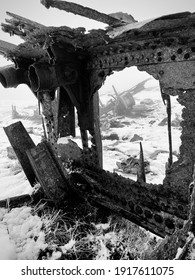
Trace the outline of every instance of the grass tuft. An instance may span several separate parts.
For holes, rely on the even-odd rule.
[[[153,250],[157,243],[155,236],[153,236],[148,232],[127,220],[120,217],[113,216],[109,216],[106,222],[101,222],[99,216],[97,219],[97,209],[92,207],[91,210],[95,212],[80,217],[76,214],[74,217],[64,210],[55,210],[45,204],[41,204],[35,208],[35,212],[42,218],[43,224],[43,230],[45,233],[45,240],[48,245],[45,251],[40,251],[39,259],[55,259],[78,260],[98,260],[102,259],[109,260],[129,260],[140,259],[146,250]]]

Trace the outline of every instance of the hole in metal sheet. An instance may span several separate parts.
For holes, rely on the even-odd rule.
[[[181,54],[183,51],[180,47],[177,51],[178,54]]]
[[[163,219],[160,215],[156,214],[155,213],[154,218],[157,223],[162,223],[163,221]]]
[[[175,61],[176,57],[175,55],[172,55],[171,58],[172,61]]]
[[[187,52],[184,56],[185,60],[186,59],[190,58],[190,54],[188,53]]]

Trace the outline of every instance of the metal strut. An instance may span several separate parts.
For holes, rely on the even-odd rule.
[[[109,15],[102,13],[99,12],[93,9],[86,7],[82,7],[84,6],[74,3],[65,1],[45,0],[41,0],[41,4],[48,8],[52,7],[57,8],[61,10],[82,16],[110,25],[121,24],[122,21]]]
[[[169,148],[169,152],[168,167],[169,169],[172,165],[173,161],[172,144],[172,139],[171,124],[171,100],[170,95],[167,95],[167,105],[166,103],[167,109],[167,116],[168,132]]]
[[[163,102],[166,106],[167,118],[168,136],[169,150],[168,166],[166,167],[169,168],[172,166],[173,162],[173,158],[172,143],[172,139],[171,122],[171,99],[169,94],[167,94],[165,89],[161,89],[163,88],[160,85],[162,100],[163,98]]]
[[[140,182],[146,182],[145,167],[144,160],[144,156],[142,144],[140,141],[140,154],[139,165],[137,175],[137,181]]]

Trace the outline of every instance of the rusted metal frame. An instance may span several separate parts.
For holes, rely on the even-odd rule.
[[[121,21],[113,17],[103,13],[101,13],[97,11],[87,7],[84,7],[81,5],[70,2],[65,1],[45,0],[41,0],[41,4],[42,4],[47,8],[53,7],[58,9],[63,10],[67,12],[70,12],[74,14],[82,16],[101,22],[111,25],[121,24]]]
[[[76,107],[78,116],[78,124],[80,128],[80,131],[83,149],[83,156],[89,157],[88,133],[88,129],[89,131],[90,129],[93,134],[93,128],[94,124],[93,119],[93,101],[90,103],[90,96],[88,85],[88,76],[84,77],[82,81],[80,76],[75,84],[66,84],[66,82],[62,80],[61,84],[62,84],[64,88],[67,92],[69,97],[72,102],[72,104]]]
[[[173,157],[172,142],[171,124],[171,99],[169,95],[167,97],[167,105],[166,103],[167,109],[167,116],[168,132],[168,136],[169,148],[169,152],[168,167],[169,169],[172,166],[173,162]]]
[[[143,35],[139,33],[142,32],[148,32],[148,38],[152,36],[158,37],[163,37],[165,33],[171,34],[174,35],[172,36],[177,35],[178,32],[183,31],[185,35],[185,30],[192,28],[193,30],[193,25],[195,21],[195,13],[186,12],[184,13],[178,13],[168,16],[150,19],[139,22],[138,22],[127,24],[123,26],[115,27],[109,30],[108,29],[108,33],[111,37],[115,37],[120,35],[126,32],[130,33],[137,29],[139,31],[134,33],[139,38]],[[129,35],[133,35],[131,34],[127,34],[127,36]]]
[[[52,70],[51,80],[50,85],[53,87],[61,86],[60,87],[62,91],[63,89],[64,95],[60,95],[63,101],[61,103],[59,94],[57,94],[59,101],[55,100],[51,102],[50,97],[49,89],[44,91],[49,93],[47,93],[47,100],[43,100],[43,111],[46,118],[46,124],[48,128],[48,140],[55,146],[56,139],[59,137],[58,125],[59,123],[57,120],[59,116],[59,109],[61,112],[62,116],[67,118],[66,113],[70,114],[72,119],[69,125],[69,129],[65,132],[66,128],[61,126],[62,131],[64,135],[75,135],[74,105],[78,111],[79,119],[81,123],[81,131],[86,129],[82,127],[85,123],[82,120],[85,117],[87,127],[89,126],[89,118],[86,118],[85,116],[88,109],[82,100],[82,89],[79,80],[77,82],[76,68],[80,66],[77,65],[73,56],[72,60],[68,57],[68,64],[65,69],[63,68],[61,72],[59,72],[61,68],[56,66],[51,66]],[[32,81],[31,84],[34,85],[35,83],[35,90],[40,90],[50,86],[48,86],[47,77],[45,80],[46,75],[42,75],[40,69],[42,69],[44,65],[33,65],[30,67],[31,73],[30,77]],[[66,101],[65,98],[65,92],[68,104],[69,103],[68,107],[72,106],[69,112],[62,112],[61,106],[65,106]],[[74,71],[75,75],[71,81],[65,76],[63,75],[63,71],[66,71],[68,76],[68,71],[72,73]],[[55,61],[59,60],[60,50],[55,48]],[[85,138],[84,136],[83,141],[87,142],[86,136]],[[38,84],[33,82],[34,80],[39,82]],[[80,109],[82,104],[83,111]],[[45,93],[42,95],[46,97]],[[71,61],[70,67],[68,67]],[[74,65],[72,69],[72,64]],[[33,77],[36,76],[36,79]],[[63,110],[66,108],[64,107]],[[86,144],[82,145],[85,146]]]
[[[157,46],[154,50],[150,48],[137,50],[132,50],[131,44],[133,43],[130,39],[128,44],[128,42],[117,48],[122,53],[117,52],[116,43],[112,42],[109,46],[105,46],[104,48],[107,53],[106,55],[102,54],[103,51],[100,52],[94,48],[92,53],[90,50],[90,55],[91,59],[89,61],[87,65],[87,69],[97,69],[95,70],[102,69],[106,69],[110,68],[113,70],[120,70],[127,67],[132,66],[137,66],[155,64],[165,63],[169,62],[173,63],[185,61],[191,61],[195,60],[194,42],[186,44],[188,45],[184,45],[165,47],[159,47]],[[113,48],[116,50],[113,53]],[[129,44],[129,50],[127,49]]]
[[[173,157],[172,144],[172,140],[171,123],[171,100],[170,96],[167,92],[166,89],[161,86],[161,83],[160,86],[161,95],[164,105],[166,105],[167,117],[167,121],[168,135],[169,151],[169,155],[168,164],[167,168],[171,168],[171,167],[173,163]]]
[[[112,210],[118,214],[155,233],[163,237],[167,234],[172,234],[176,227],[182,225],[183,221],[180,217],[184,214],[180,212],[181,208],[180,201],[173,199],[171,193],[167,196],[164,192],[162,186],[154,186],[141,183],[137,183],[133,181],[111,173],[99,169],[95,170],[86,170],[81,167],[81,175],[82,177],[81,184],[83,184],[83,178],[88,183],[91,189],[78,187],[77,191],[83,193],[84,198],[89,196],[89,200],[97,204],[102,205]],[[75,190],[75,186],[72,188],[63,172],[59,163],[47,142],[42,142],[36,147],[26,152],[35,173],[48,199],[60,206],[64,203],[64,200],[69,198],[73,190]],[[79,170],[73,170],[73,174],[69,175],[74,177],[74,173],[77,173],[77,183],[79,184],[78,176]],[[174,208],[177,204],[178,208]],[[174,200],[174,207],[172,205]]]
[[[94,95],[96,96],[91,97],[91,100],[88,96],[88,101],[87,103],[84,97],[82,101],[82,89],[79,87],[77,87],[78,92],[75,91],[76,89],[70,86],[65,86],[67,87],[64,87],[67,91],[70,99],[72,99],[72,103],[77,109],[78,116],[79,120],[79,124],[80,128],[81,138],[83,149],[83,156],[87,158],[88,158],[90,152],[88,142],[89,141],[88,136],[88,130],[92,137],[91,140],[92,144],[91,151],[93,155],[93,161],[95,156],[96,158],[97,156],[97,163],[101,168],[103,164],[102,161],[102,149],[101,136],[99,120],[99,100],[97,94]],[[80,100],[78,104],[77,102],[78,98]],[[86,119],[86,114],[88,115],[88,119]],[[86,120],[85,126],[83,127],[85,120]],[[90,112],[87,111],[90,110]]]
[[[90,88],[91,77],[87,71],[87,73],[83,72],[81,78],[84,77],[80,84],[79,96],[80,104],[80,110],[78,110],[78,117],[81,134],[81,136],[83,147],[83,156],[88,164],[94,164],[102,168],[103,164],[102,155],[102,147],[100,127],[99,114],[99,97],[98,92],[93,93],[91,86]],[[89,150],[88,139],[88,131],[91,136],[91,147]]]
[[[83,129],[83,123],[82,119],[85,118],[85,112],[81,112],[81,105],[82,107],[84,106],[86,110],[86,104],[85,106],[84,101],[80,100],[81,96],[80,96],[82,91],[81,86],[79,82],[74,85],[66,85],[62,80],[62,83],[63,87],[68,94],[69,97],[72,103],[75,107],[77,110],[79,124],[81,137],[84,154],[88,153],[88,136],[87,129],[84,127]],[[89,121],[89,119],[87,119],[87,124]],[[83,101],[83,105],[82,103]]]
[[[81,137],[82,145],[84,153],[85,155],[85,151],[88,151],[88,146],[89,148],[88,143],[88,135],[87,130],[85,130],[81,128],[80,127],[80,131]]]
[[[168,260],[175,259],[177,260],[182,259],[186,259],[186,255],[189,253],[189,249],[191,245],[193,248],[193,243],[195,232],[195,190],[194,183],[195,174],[194,172],[193,180],[191,192],[190,206],[188,219],[185,222],[182,228],[177,230],[170,236],[165,239],[155,248],[153,252],[144,256],[144,259],[159,260]],[[180,252],[178,252],[178,249],[180,249]],[[194,170],[195,172],[195,167]]]
[[[104,205],[111,209],[117,213],[146,228],[151,230],[162,237],[166,233],[171,234],[176,226],[175,222],[181,224],[183,220],[176,219],[173,214],[177,214],[178,216],[182,216],[179,210],[181,206],[178,208],[178,212],[171,208],[173,201],[169,202],[167,200],[167,195],[163,196],[163,192],[162,185],[159,189],[158,186],[146,188],[148,186],[135,183],[135,182],[107,172],[103,170],[100,173],[100,170],[96,172],[86,171],[82,168],[82,177],[84,173],[92,186],[92,189],[95,181],[99,182],[99,189],[92,190],[93,192],[92,200],[100,203],[100,205]],[[48,199],[59,205],[68,197],[71,190],[65,175],[62,171],[58,161],[56,159],[47,142],[43,142],[36,147],[27,151],[30,162],[39,181]],[[158,203],[155,205],[156,197],[166,205],[164,210]],[[161,214],[168,209],[172,214]],[[90,194],[90,190],[87,190],[86,195]],[[181,204],[177,201],[174,201],[176,205]],[[151,209],[151,204],[155,207]],[[151,203],[154,198],[155,202]],[[142,193],[141,187],[144,189]],[[146,198],[141,196],[146,195]],[[171,193],[169,197],[171,200]]]
[[[34,143],[25,129],[22,123],[20,121],[3,128],[14,150],[27,178],[33,187],[36,181],[36,176],[32,168],[28,158],[26,154],[26,151],[35,147]]]
[[[176,205],[180,205],[179,201],[173,197],[171,193],[169,195],[165,194],[162,186],[145,184],[140,182],[134,182],[133,180],[127,179],[112,173],[101,170],[92,171],[81,167],[81,169],[76,169],[71,172],[71,185],[77,193],[86,198],[88,202],[101,206],[103,206],[139,225],[162,237],[163,237],[167,234],[169,235],[173,233],[177,227],[181,228],[183,224],[183,220],[175,207]]]
[[[42,107],[42,114],[44,115],[46,127],[47,134],[47,138],[56,153],[57,153],[57,142],[59,137],[64,137],[70,135],[74,137],[76,133],[75,130],[75,118],[74,105],[71,101],[69,96],[66,91],[63,87],[59,87],[54,92],[47,91],[39,93]]]
[[[101,136],[100,125],[100,121],[99,102],[99,95],[98,90],[94,95],[93,93],[91,104],[92,102],[93,119],[94,127],[90,132],[92,136],[91,143],[92,141],[92,148],[94,152],[94,156],[96,156],[97,160],[97,165],[101,168],[103,168],[103,152]]]
[[[77,109],[79,111],[80,109],[80,105],[77,97],[78,91],[77,93],[78,89],[79,88],[74,88],[74,86],[77,87],[77,84],[73,85],[68,85],[65,83],[66,82],[62,80],[60,84],[61,84],[61,86],[65,89],[68,94],[70,99],[74,105]]]
[[[124,47],[128,50],[136,51],[141,50],[150,50],[150,49],[154,51],[158,48],[165,47],[170,48],[175,47],[190,46],[190,44],[193,44],[193,39],[195,35],[193,24],[190,26],[181,26],[181,25],[177,28],[170,29],[152,30],[144,30],[141,28],[135,28],[118,36],[114,38],[106,37],[106,34],[104,35],[107,40],[103,41],[97,45],[93,44],[93,48],[89,43],[89,51],[95,54],[96,53],[109,54],[113,53],[118,50],[119,51],[123,51]],[[114,47],[110,50],[110,46]],[[181,52],[177,54],[182,54]],[[89,35],[92,36],[93,34]]]

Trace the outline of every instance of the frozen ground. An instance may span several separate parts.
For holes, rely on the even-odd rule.
[[[154,101],[153,110],[144,117],[132,118],[120,118],[121,123],[125,121],[127,125],[121,128],[112,128],[102,131],[104,136],[112,133],[117,133],[119,140],[103,140],[104,156],[104,169],[111,171],[117,169],[116,162],[131,156],[139,154],[139,141],[133,142],[129,141],[136,133],[143,138],[142,143],[145,157],[150,163],[151,172],[147,176],[147,182],[156,183],[162,183],[164,175],[165,165],[168,158],[168,145],[167,126],[161,126],[157,125],[166,117],[166,110],[161,99],[157,81],[149,80],[146,84],[146,89],[135,95],[136,105],[146,98],[150,98]],[[36,215],[32,215],[30,207],[17,208],[12,210],[8,209],[0,209],[0,259],[36,259],[39,250],[46,248],[44,232],[42,230],[42,220]],[[18,162],[8,158],[6,149],[10,144],[2,128],[16,121],[11,119],[11,106],[16,104],[17,110],[21,113],[26,113],[25,107],[36,103],[35,99],[26,100],[26,98],[22,99],[20,95],[14,96],[10,92],[3,97],[4,103],[0,105],[0,199],[5,199],[10,197],[27,193],[31,193],[32,189],[25,176],[18,166]],[[25,127],[36,144],[41,140],[41,126],[35,126],[30,120],[22,120]],[[181,131],[179,127],[173,127],[173,151],[178,152],[180,144],[180,135]],[[172,117],[173,119],[181,114],[181,107],[177,102],[175,98],[172,98]],[[109,92],[101,90],[100,97],[104,105],[109,99]],[[120,173],[121,175],[135,179],[134,175]],[[155,156],[156,150],[160,152]]]

